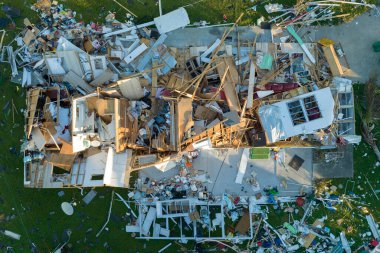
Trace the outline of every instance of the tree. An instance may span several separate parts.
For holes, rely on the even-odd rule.
[[[376,96],[379,92],[378,88],[376,86],[376,79],[371,77],[365,85],[364,91],[365,101],[365,108],[363,108],[359,112],[361,119],[361,128],[363,137],[366,142],[371,146],[375,153],[377,157],[378,161],[380,161],[380,151],[377,145],[376,133],[374,133],[375,126],[373,118],[373,113]]]

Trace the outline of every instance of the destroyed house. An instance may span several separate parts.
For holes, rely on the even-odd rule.
[[[219,240],[228,238],[233,239],[247,240],[252,238],[254,232],[252,228],[252,215],[248,214],[253,210],[248,209],[244,210],[242,218],[237,223],[235,228],[226,225],[227,214],[222,201],[215,203],[210,203],[193,199],[179,199],[177,200],[172,200],[156,201],[156,203],[148,203],[144,202],[139,205],[139,215],[135,224],[126,226],[126,232],[135,232],[140,239],[182,240],[199,240],[204,239]],[[177,225],[178,229],[174,230],[168,226],[173,223]],[[229,235],[232,230],[235,234],[233,236]],[[143,208],[147,209],[146,213],[143,212]]]
[[[47,25],[43,37],[39,34],[41,30],[25,20],[26,29],[15,39],[18,47],[15,51],[12,46],[3,47],[1,60],[11,63],[13,80],[28,88],[25,132],[26,140],[23,146],[25,166],[25,187],[78,187],[107,186],[128,187],[130,173],[152,167],[164,172],[177,167],[180,158],[203,148],[213,149],[245,148],[245,157],[257,156],[269,158],[271,147],[298,147],[335,148],[340,137],[351,143],[358,141],[355,131],[352,85],[349,80],[335,76],[341,73],[331,46],[328,53],[325,45],[302,42],[291,27],[282,31],[264,30],[256,26],[236,38],[228,27],[225,32],[195,41],[185,36],[180,40],[175,36],[183,36],[181,29],[190,23],[185,9],[181,8],[143,24],[124,24],[116,21],[94,28],[81,23],[68,29],[53,37]],[[333,62],[330,58],[336,63],[335,70],[330,69]],[[191,28],[195,35],[199,32],[195,28]],[[244,180],[239,175],[238,182]]]

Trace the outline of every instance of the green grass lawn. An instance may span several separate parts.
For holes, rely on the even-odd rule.
[[[109,230],[103,232],[98,239],[95,235],[105,222],[108,211],[112,188],[97,188],[98,196],[86,207],[82,202],[82,197],[78,189],[64,189],[65,195],[61,198],[56,194],[61,190],[41,189],[42,190],[23,188],[22,156],[10,153],[10,148],[14,147],[19,151],[24,134],[23,129],[24,119],[20,109],[25,108],[25,91],[9,82],[10,72],[9,66],[2,64],[0,68],[0,108],[4,108],[7,103],[13,100],[19,112],[14,115],[14,123],[11,106],[0,114],[0,214],[9,221],[0,221],[0,229],[7,229],[21,234],[21,240],[17,241],[0,234],[0,244],[11,246],[18,252],[30,252],[31,243],[35,244],[40,252],[50,252],[60,241],[64,230],[68,229],[73,230],[70,243],[74,252],[106,252],[105,243],[109,244],[113,252],[155,252],[167,244],[167,241],[156,241],[134,240],[124,230],[125,223],[121,217],[125,215],[126,209],[121,202],[114,200],[113,216],[108,226]],[[190,16],[191,22],[205,20],[214,24],[223,22],[223,14],[227,14],[228,22],[233,22],[242,12],[247,11],[241,24],[252,24],[262,15],[267,16],[262,5],[258,6],[257,13],[248,9],[254,5],[249,1],[221,0],[207,0],[186,8]],[[77,12],[77,20],[102,22],[109,11],[116,11],[118,20],[123,21],[126,13],[123,9],[112,1],[67,0],[59,2]],[[355,150],[355,181],[367,189],[362,192],[356,191],[361,194],[369,191],[363,180],[357,177],[365,172],[376,189],[379,185],[376,179],[377,169],[373,167],[375,160],[368,146],[362,143]],[[120,2],[136,14],[138,23],[152,20],[153,17],[158,16],[158,8],[153,0],[131,0]],[[30,5],[36,1],[29,0],[5,0],[4,3],[20,8],[23,16],[35,22],[38,20],[34,11],[30,10]],[[164,13],[181,6],[196,2],[192,0],[162,0]],[[61,210],[60,204],[65,201],[73,201],[78,202],[73,216],[65,216]],[[375,217],[379,217],[379,207],[376,200],[371,194],[366,194],[366,200],[370,205],[371,212],[375,212]],[[7,34],[6,41],[11,41],[20,30],[22,22],[22,18],[14,20],[19,27]],[[340,212],[334,215],[328,212],[329,220],[341,217]],[[115,190],[126,197],[128,190],[124,189]],[[175,244],[166,252],[175,252],[178,248]],[[286,0],[277,3],[294,4],[294,0]],[[330,222],[329,226],[334,227],[334,221]],[[333,184],[344,183],[344,179]],[[360,228],[358,223],[354,223],[356,228]],[[366,153],[367,157],[361,157]]]

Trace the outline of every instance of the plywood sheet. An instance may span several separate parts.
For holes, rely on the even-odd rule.
[[[343,70],[336,53],[334,48],[333,45],[328,45],[330,46],[323,46],[322,48],[325,56],[328,63],[333,76],[342,76],[343,74]]]
[[[243,235],[247,234],[250,228],[250,214],[247,212],[246,214],[245,212],[239,221],[235,228],[235,231],[242,235]]]
[[[32,131],[32,138],[36,147],[39,149],[37,150],[42,150],[44,147],[46,143],[46,140],[43,134],[39,128],[38,127],[34,127]]]
[[[178,126],[178,137],[177,142],[178,144],[182,142],[184,138],[184,134],[188,129],[192,127],[193,123],[192,118],[192,113],[193,109],[192,104],[192,99],[190,98],[182,98],[178,103],[177,117],[178,121],[177,128]]]
[[[68,142],[61,138],[58,138],[58,139],[62,144],[62,146],[60,150],[60,154],[65,155],[72,155],[74,154],[73,149],[73,148],[72,144]]]
[[[126,99],[122,99],[121,98],[119,107],[117,108],[116,109],[118,116],[116,114],[116,152],[121,152],[125,150],[128,144],[128,140],[131,133],[131,132],[130,128],[132,123],[131,122],[127,114],[127,108],[129,107],[129,103]]]

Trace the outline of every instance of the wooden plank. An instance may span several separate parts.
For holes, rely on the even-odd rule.
[[[232,56],[230,57],[224,57],[223,59],[226,65],[228,66],[230,75],[231,75],[232,81],[235,85],[238,83],[239,83],[239,74],[236,67],[235,62]]]
[[[193,107],[192,106],[192,99],[190,98],[182,98],[178,103],[177,118],[178,122],[177,123],[177,145],[179,148],[179,144],[183,141],[184,137],[184,133],[193,125],[192,116]]]
[[[255,83],[255,75],[256,71],[255,70],[255,66],[252,60],[251,59],[250,68],[249,83],[248,90],[248,94],[246,108],[252,108],[253,104],[254,87]]]
[[[328,45],[330,46],[324,46],[322,47],[324,54],[325,57],[328,63],[333,76],[342,76],[343,74],[343,70],[336,53],[334,48],[333,45]]]
[[[36,109],[40,92],[41,90],[42,89],[38,88],[30,91],[28,97],[28,121],[26,129],[27,133],[27,138],[29,139],[33,126],[34,119],[35,117]]]
[[[158,66],[158,62],[154,60],[153,61],[153,66],[154,70],[152,72],[152,96],[155,97],[156,97],[157,91],[157,85],[158,77],[157,72],[155,68]]]
[[[39,128],[38,127],[34,127],[32,131],[32,138],[34,142],[36,147],[41,151],[44,147],[46,143],[46,140],[43,134]]]
[[[226,68],[224,73],[221,79],[220,85],[217,91],[211,98],[211,100],[215,100],[217,96],[218,96],[220,92],[223,88],[224,87],[224,83],[228,73],[229,68],[227,65],[227,68]]]
[[[129,102],[125,99],[120,99],[119,104],[115,111],[117,115],[115,124],[116,130],[116,136],[115,140],[116,148],[116,152],[121,152],[125,150],[128,144],[128,138],[131,132],[130,127],[132,123],[129,118],[127,114],[127,110],[129,106]]]
[[[48,128],[41,128],[41,130],[44,130],[47,134],[48,132],[48,134],[53,141],[58,150],[60,150],[60,148],[58,144],[54,138],[52,134],[49,130]]]

